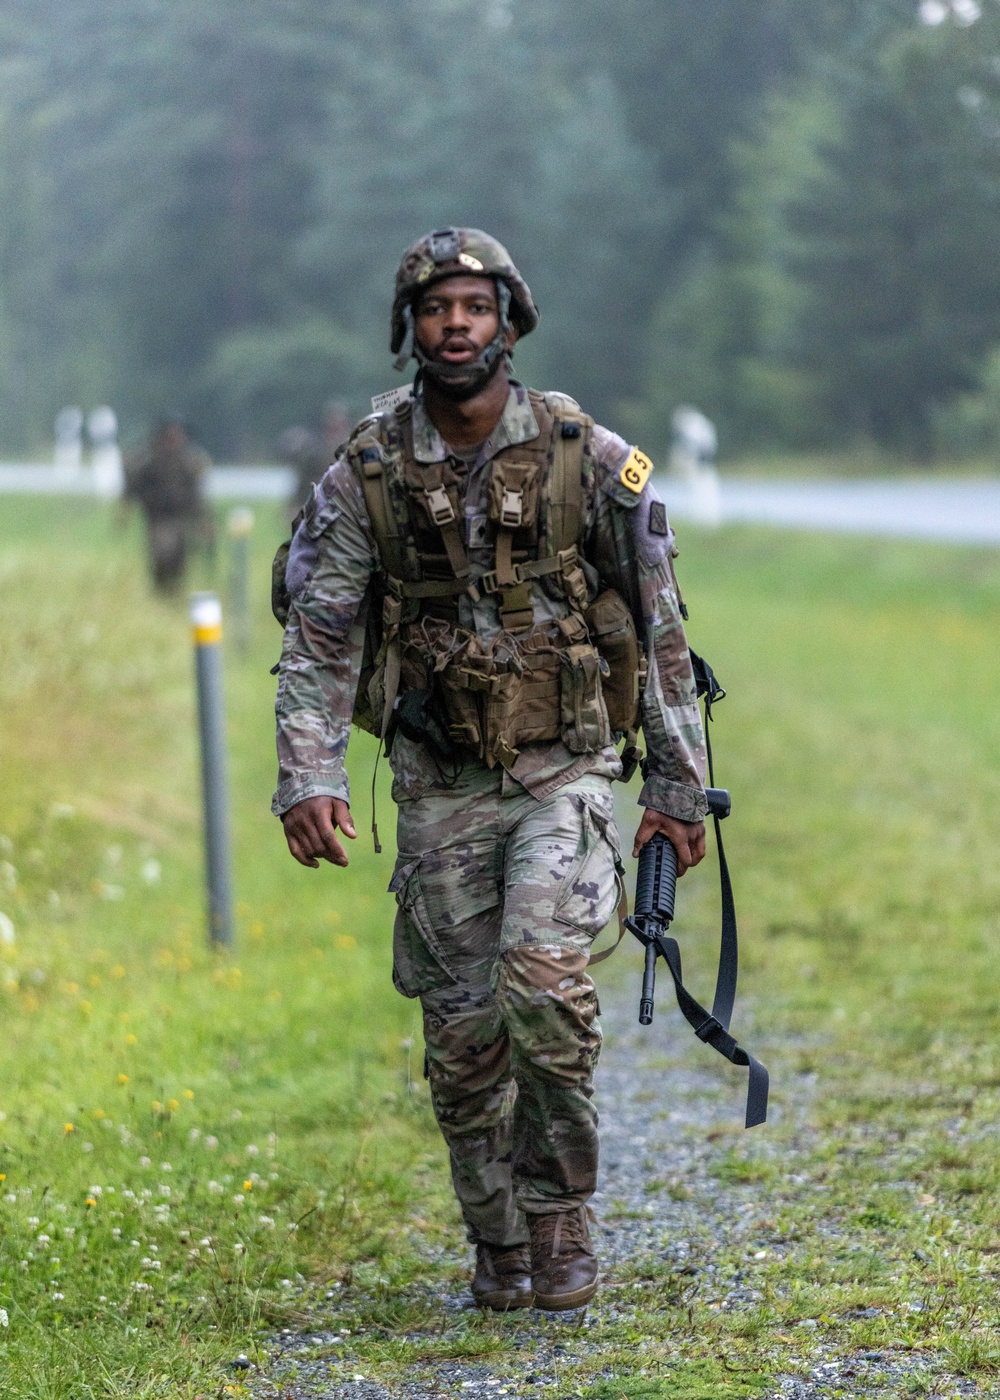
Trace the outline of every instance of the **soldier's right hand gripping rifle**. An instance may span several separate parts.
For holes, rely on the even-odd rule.
[[[739,1045],[728,1031],[735,999],[738,964],[738,942],[733,893],[719,824],[731,811],[730,793],[712,786],[706,789],[717,840],[722,898],[722,924],[719,965],[712,1011],[707,1011],[689,992],[683,982],[679,944],[668,932],[674,915],[678,855],[670,841],[660,833],[655,834],[640,851],[634,912],[624,923],[646,949],[639,1021],[645,1026],[651,1023],[653,1015],[656,963],[662,955],[672,976],[680,1009],[698,1037],[735,1064],[749,1068],[745,1126],[749,1128],[766,1121],[769,1079],[767,1069]],[[715,782],[708,731],[712,703],[726,696],[707,663],[692,653],[699,693],[705,700],[707,745],[710,782]]]

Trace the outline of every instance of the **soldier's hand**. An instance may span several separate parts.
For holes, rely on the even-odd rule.
[[[633,857],[637,857],[642,849],[655,833],[661,833],[669,839],[677,851],[678,876],[683,875],[687,869],[698,864],[706,854],[706,838],[704,822],[689,823],[681,821],[648,807],[644,813],[635,837]]]
[[[320,858],[343,868],[349,865],[348,857],[337,835],[338,829],[351,840],[357,838],[348,804],[342,800],[321,796],[306,799],[289,809],[282,817],[284,831],[290,852],[299,863],[312,868],[318,868]]]

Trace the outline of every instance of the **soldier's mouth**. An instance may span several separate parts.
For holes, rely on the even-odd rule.
[[[437,357],[449,363],[461,363],[476,359],[477,353],[476,347],[467,341],[449,341],[439,349]]]

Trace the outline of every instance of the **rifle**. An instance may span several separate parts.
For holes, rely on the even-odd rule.
[[[768,1070],[737,1043],[729,1031],[736,990],[738,965],[738,939],[734,900],[720,824],[731,812],[730,793],[724,789],[708,787],[706,793],[715,831],[719,858],[722,901],[722,923],[719,963],[712,1012],[707,1011],[684,986],[679,945],[667,932],[674,918],[678,855],[669,839],[657,832],[642,849],[639,856],[634,914],[623,921],[646,950],[639,1019],[641,1025],[652,1024],[657,959],[662,956],[671,974],[680,1009],[697,1036],[735,1064],[749,1068],[745,1124],[747,1128],[766,1122],[769,1084]],[[712,702],[726,696],[708,665],[692,653],[699,693],[705,701],[707,741]],[[710,781],[714,778],[710,742],[708,746]]]

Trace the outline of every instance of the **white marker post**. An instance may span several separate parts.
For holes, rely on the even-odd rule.
[[[218,597],[211,593],[196,593],[191,596],[190,613],[195,653],[201,757],[209,930],[213,945],[230,946],[233,941],[233,909],[222,661],[222,609]]]
[[[250,541],[254,525],[254,516],[250,507],[240,506],[228,512],[227,529],[230,541],[230,606],[233,624],[233,632],[239,651],[244,654],[249,648],[251,628],[250,587]]]

